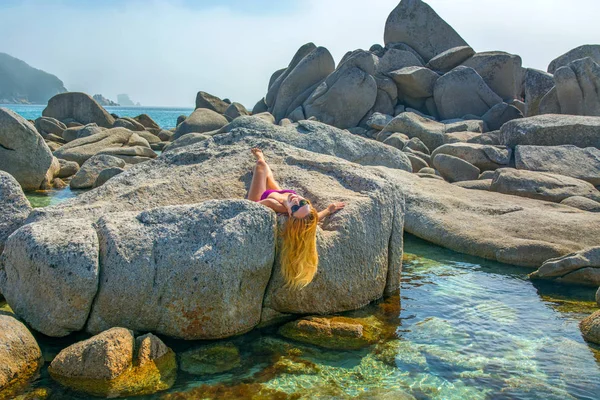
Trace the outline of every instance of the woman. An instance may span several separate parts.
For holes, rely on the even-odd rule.
[[[287,285],[293,288],[303,288],[311,282],[317,270],[318,258],[316,243],[316,235],[318,222],[327,216],[345,207],[344,203],[339,202],[330,204],[326,209],[319,212],[304,198],[292,190],[283,190],[275,180],[272,171],[267,163],[261,150],[253,147],[252,153],[256,159],[253,176],[248,195],[248,199],[264,205],[279,213],[285,214],[289,217],[281,234],[282,238],[282,245],[279,251],[280,255],[281,271]]]

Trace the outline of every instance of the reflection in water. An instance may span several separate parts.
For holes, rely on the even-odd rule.
[[[381,399],[594,399],[600,392],[600,350],[582,341],[577,322],[596,309],[593,290],[559,286],[549,283],[533,284],[525,278],[529,270],[457,254],[407,235],[405,246],[406,251],[401,294],[376,302],[361,310],[344,314],[356,318],[371,317],[384,326],[386,339],[375,345],[359,350],[327,350],[285,339],[277,334],[276,326],[219,342],[230,350],[233,345],[240,351],[235,364],[221,372],[192,375],[180,370],[177,382],[169,392],[143,397],[150,399],[187,399],[210,398],[245,399],[344,399],[348,398]],[[69,343],[82,339],[82,335],[63,339],[49,339],[37,336],[48,358]],[[57,398],[86,398],[60,388],[50,380],[45,370],[32,387],[49,387]],[[207,343],[164,340],[179,354]]]

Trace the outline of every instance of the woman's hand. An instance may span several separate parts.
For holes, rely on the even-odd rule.
[[[330,215],[344,208],[346,204],[342,202],[331,203],[327,208],[327,209]]]

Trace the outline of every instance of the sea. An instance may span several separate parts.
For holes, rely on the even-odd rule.
[[[181,115],[187,116],[193,112],[195,108],[167,107],[107,107],[103,107],[110,113],[114,113],[122,117],[134,117],[143,114],[148,114],[162,129],[170,129],[176,127],[177,118]],[[0,107],[4,107],[14,111],[28,120],[34,120],[42,116],[42,113],[46,105],[33,105],[11,104],[0,104]]]

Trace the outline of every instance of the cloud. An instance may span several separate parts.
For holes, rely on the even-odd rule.
[[[68,89],[102,94],[115,100],[118,93],[128,93],[132,99],[146,105],[170,105],[193,106],[196,92],[202,90],[240,102],[250,107],[263,96],[271,73],[287,64],[298,47],[309,41],[328,48],[338,61],[346,51],[382,42],[386,17],[397,4],[397,0],[373,0],[369,2],[354,0],[256,1],[252,9],[238,2],[144,1],[137,0],[84,3],[33,0],[7,5],[0,10],[0,34],[4,38],[1,50],[62,78]],[[544,69],[552,59],[570,49],[600,37],[600,27],[594,20],[600,10],[600,5],[594,0],[573,0],[568,7],[556,0],[429,0],[429,4],[457,30],[477,51],[502,50],[521,55],[526,66]]]

